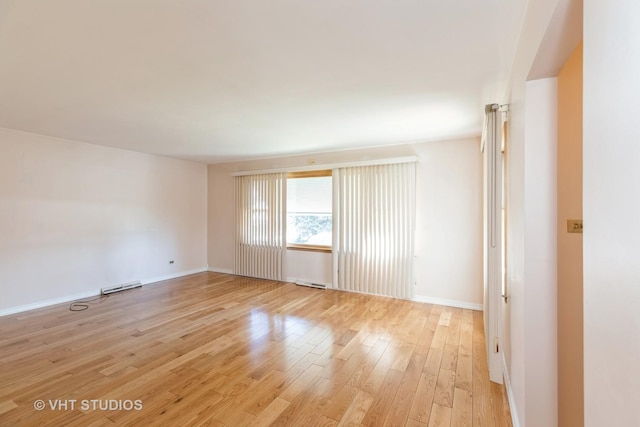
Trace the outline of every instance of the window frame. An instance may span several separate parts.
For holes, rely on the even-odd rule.
[[[294,172],[287,172],[286,176],[287,184],[289,179],[319,178],[320,177],[332,177],[334,172],[330,169],[321,169],[323,170],[318,170]],[[319,252],[332,253],[332,246],[291,243],[285,241],[287,250],[309,251],[314,252]],[[289,215],[288,207],[285,215]],[[333,212],[333,206],[332,208],[332,214]]]

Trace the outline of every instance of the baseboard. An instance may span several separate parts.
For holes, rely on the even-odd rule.
[[[208,266],[207,271],[212,272],[214,272],[226,274],[234,274],[232,269],[228,269],[215,267],[209,267]]]
[[[515,399],[511,385],[509,374],[503,352],[502,356],[503,366],[503,372],[504,382],[507,393],[508,400],[512,421],[512,425],[515,427],[520,427],[520,422],[518,416],[517,408],[515,403]]]
[[[65,296],[49,300],[41,301],[20,306],[0,309],[0,317],[37,309],[59,304],[75,301],[97,296],[101,293],[100,289]],[[140,282],[144,285],[151,285],[163,281],[207,271],[206,267],[195,269],[149,279],[143,280]]]
[[[100,294],[100,289],[96,290],[70,295],[49,300],[42,301],[15,307],[11,307],[0,310],[0,317],[37,309],[59,304],[70,302],[96,296]]]
[[[465,309],[469,309],[477,311],[483,311],[483,307],[482,304],[478,304],[455,300],[441,299],[418,295],[413,297],[413,301],[426,303],[453,307]]]
[[[209,270],[205,267],[184,271],[167,275],[144,280],[140,281],[144,285],[151,285],[160,282],[177,278],[193,274],[201,273]]]

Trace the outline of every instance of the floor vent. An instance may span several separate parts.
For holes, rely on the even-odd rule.
[[[301,280],[297,280],[296,279],[295,284],[299,286],[303,286],[320,289],[326,289],[326,285],[322,284],[313,283],[306,281]]]
[[[118,285],[112,287],[102,288],[101,290],[101,294],[104,295],[110,294],[127,290],[137,288],[142,286],[141,282],[140,281],[136,281],[134,282],[126,283]]]

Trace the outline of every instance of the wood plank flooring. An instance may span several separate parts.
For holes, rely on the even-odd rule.
[[[291,284],[212,273],[201,273],[117,294],[93,302],[86,311],[71,312],[65,304],[0,318],[0,425],[54,425],[77,426],[126,425],[301,426],[511,426],[504,387],[489,382],[480,312],[374,296],[300,287]],[[44,402],[44,410],[35,410],[38,399]]]

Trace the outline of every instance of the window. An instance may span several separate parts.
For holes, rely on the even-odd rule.
[[[331,170],[291,173],[287,174],[287,247],[297,249],[330,250],[332,242],[332,181]]]

